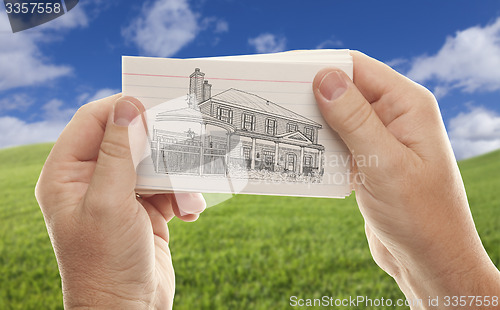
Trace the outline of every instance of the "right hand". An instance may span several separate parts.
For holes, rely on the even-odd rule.
[[[358,165],[353,169],[358,172],[355,181],[356,199],[366,224],[366,232],[371,252],[378,265],[395,279],[408,298],[425,298],[429,296],[496,295],[500,292],[500,274],[489,258],[482,245],[474,225],[460,173],[435,98],[428,90],[399,74],[387,66],[359,52],[352,52],[354,63],[354,84],[342,70],[331,68],[320,71],[314,79],[313,88],[318,105],[326,121],[340,136],[346,144],[354,159],[371,165]]]

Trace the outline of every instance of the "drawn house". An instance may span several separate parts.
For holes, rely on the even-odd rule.
[[[197,68],[190,76],[189,93],[186,98],[186,108],[161,112],[156,115],[151,146],[153,161],[157,173],[168,174],[226,175],[232,171],[245,170],[250,178],[264,175],[256,173],[265,171],[267,176],[275,174],[283,174],[297,176],[322,176],[324,146],[318,144],[318,135],[321,125],[305,117],[257,95],[231,88],[212,96],[211,91],[212,86],[204,77],[204,73]],[[175,121],[190,125],[188,130],[160,129],[162,123]]]

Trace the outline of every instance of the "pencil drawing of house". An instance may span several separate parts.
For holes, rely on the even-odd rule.
[[[186,107],[178,109],[156,113],[151,143],[152,156],[156,174],[184,174],[208,176],[237,176],[239,171],[243,171],[251,178],[274,178],[278,175],[285,176],[289,179],[307,176],[316,178],[316,182],[320,182],[324,170],[323,161],[324,146],[318,143],[318,135],[322,126],[318,123],[255,94],[232,88],[211,96],[212,85],[205,79],[205,74],[198,67],[189,77],[189,92],[185,99]],[[180,125],[164,126],[176,122]]]

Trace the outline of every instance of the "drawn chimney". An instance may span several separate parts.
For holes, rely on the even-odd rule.
[[[204,93],[203,89],[204,81],[204,77],[205,73],[201,72],[199,68],[196,68],[194,72],[190,75],[190,84],[189,93],[190,97],[194,99],[194,103],[197,104],[203,101],[203,97]]]
[[[207,100],[211,98],[211,89],[212,85],[208,83],[208,80],[205,80],[203,86],[203,101]]]
[[[201,72],[199,68],[195,68],[195,71],[190,75],[189,102],[190,107],[196,109],[198,104],[202,102],[211,98],[211,89],[212,85],[207,82],[209,81],[204,79],[205,73]]]

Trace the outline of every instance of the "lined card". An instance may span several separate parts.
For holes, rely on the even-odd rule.
[[[347,50],[313,50],[261,55],[252,55],[190,59],[178,59],[135,57],[123,57],[123,95],[137,97],[145,106],[148,131],[148,144],[144,150],[147,155],[139,164],[137,170],[137,192],[173,192],[236,193],[344,198],[351,193],[350,154],[342,140],[324,121],[317,107],[312,90],[312,82],[316,73],[325,66],[341,68],[352,78],[352,59]]]

